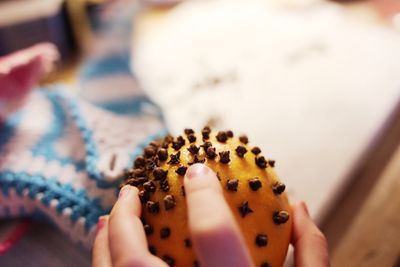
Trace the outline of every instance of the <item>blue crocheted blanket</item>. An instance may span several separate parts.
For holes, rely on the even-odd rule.
[[[28,217],[45,220],[56,225],[73,240],[89,248],[92,244],[98,217],[109,212],[116,198],[119,185],[134,159],[150,141],[166,134],[162,121],[161,112],[138,87],[131,73],[130,66],[130,37],[132,11],[123,4],[116,3],[105,15],[114,14],[102,29],[96,42],[103,50],[97,49],[98,53],[92,53],[79,72],[77,88],[58,86],[37,89],[31,92],[23,106],[0,123],[0,219]]]
[[[31,94],[23,109],[13,114],[0,127],[0,218],[23,217],[45,218],[56,225],[74,240],[81,242],[87,247],[91,246],[98,217],[108,212],[113,205],[119,184],[125,173],[131,166],[132,161],[149,141],[165,134],[157,109],[143,94],[131,99],[129,116],[122,116],[97,107],[79,98],[70,95],[58,87],[37,90]]]

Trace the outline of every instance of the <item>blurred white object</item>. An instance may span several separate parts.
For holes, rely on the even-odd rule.
[[[59,11],[64,0],[49,0],[45,1],[41,0],[21,0],[17,1],[1,1],[0,6],[0,27],[9,26],[9,25],[16,24],[28,21],[32,21],[36,20],[40,18],[45,18],[55,16]]]
[[[312,5],[320,3],[326,1],[324,0],[268,0],[271,2],[275,5],[287,8],[299,8],[308,7]]]
[[[376,135],[400,97],[400,36],[386,28],[358,23],[351,20],[338,5],[325,3],[302,9],[285,9],[267,1],[195,1],[182,4],[163,16],[156,17],[140,24],[134,39],[134,71],[142,85],[163,110],[170,130],[175,134],[181,132],[184,127],[193,127],[199,129],[210,120],[216,123],[218,128],[228,128],[249,134],[251,144],[259,145],[266,156],[277,159],[277,172],[286,183],[292,202],[302,198],[309,204],[311,214],[317,219],[323,218],[335,198],[347,183],[346,177]]]
[[[392,19],[393,25],[396,29],[400,31],[400,12],[398,13],[395,15],[394,15]]]

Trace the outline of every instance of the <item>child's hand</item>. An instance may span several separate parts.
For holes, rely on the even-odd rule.
[[[57,49],[53,44],[47,43],[42,43],[23,50],[18,51],[9,55],[0,58],[0,121],[19,108],[23,105],[30,91],[39,81],[42,77],[53,69],[54,63],[58,60],[59,56]]]
[[[189,168],[184,179],[188,209],[189,225],[195,249],[202,266],[213,267],[229,266],[248,267],[253,266],[249,253],[241,235],[237,224],[222,194],[221,187],[214,172],[203,164],[196,164]],[[166,263],[149,253],[146,238],[140,218],[141,206],[136,187],[126,186],[121,190],[119,198],[110,215],[100,218],[98,226],[98,231],[93,250],[93,267],[162,267],[167,267]],[[304,203],[293,206],[294,226],[292,240],[295,250],[295,261],[297,267],[310,267],[314,266],[329,267],[329,262],[326,239],[311,220]]]
[[[294,253],[295,265],[297,267],[311,267],[315,266],[328,267],[330,266],[327,241],[323,234],[314,223],[309,216],[307,208],[304,202],[301,202],[292,206],[293,226],[292,238],[291,242],[295,249]]]

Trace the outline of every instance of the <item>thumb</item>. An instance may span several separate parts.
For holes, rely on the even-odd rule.
[[[295,267],[308,267],[313,266],[330,267],[327,240],[323,234],[314,223],[309,216],[307,208],[304,202],[301,202],[293,206],[293,224],[292,243],[295,249],[294,255],[295,257]]]

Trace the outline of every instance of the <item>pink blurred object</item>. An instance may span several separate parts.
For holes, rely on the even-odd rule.
[[[0,256],[4,255],[6,253],[15,246],[18,241],[23,238],[26,233],[30,230],[32,226],[32,222],[26,220],[19,223],[11,230],[9,234],[4,240],[0,241]]]
[[[384,17],[391,18],[395,15],[400,13],[400,1],[398,0],[372,0],[373,4],[376,6],[379,11]]]
[[[42,43],[26,49],[18,51],[6,56],[0,58],[0,120],[4,120],[9,115],[22,107],[30,92],[43,76],[53,70],[55,63],[59,58],[59,54],[57,49],[52,43]]]

